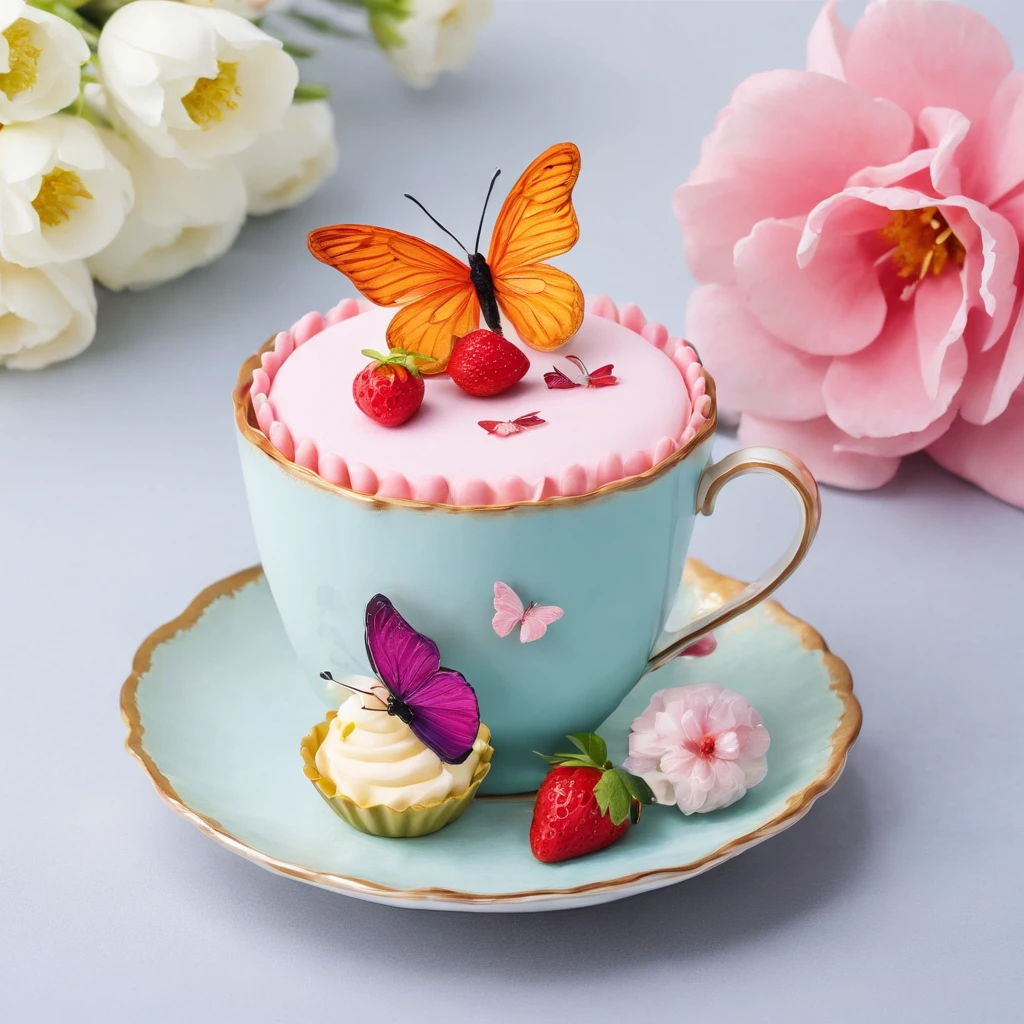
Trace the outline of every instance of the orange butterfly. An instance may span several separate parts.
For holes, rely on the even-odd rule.
[[[568,274],[542,262],[568,251],[579,238],[579,226],[570,196],[580,170],[580,153],[573,143],[553,145],[532,162],[509,193],[496,220],[486,260],[479,250],[483,213],[472,254],[416,200],[417,205],[467,253],[468,265],[437,247],[418,238],[386,228],[361,225],[336,225],[313,230],[308,237],[309,249],[316,258],[344,273],[366,298],[378,305],[402,307],[388,324],[387,346],[423,353],[435,361],[420,367],[426,374],[443,372],[455,339],[479,327],[481,313],[490,330],[502,334],[499,307],[525,343],[544,352],[559,347],[578,330],[583,318],[584,300],[578,284]],[[491,179],[488,200],[499,172]]]

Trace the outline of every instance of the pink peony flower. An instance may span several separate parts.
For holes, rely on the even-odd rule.
[[[707,683],[670,688],[656,693],[645,711],[632,724],[626,769],[645,778],[660,804],[676,803],[685,815],[728,807],[764,779],[770,738],[759,713],[738,693]]]
[[[739,85],[702,147],[700,163],[674,197],[674,209],[685,232],[687,261],[699,281],[688,308],[687,333],[718,382],[723,405],[741,412],[740,438],[747,443],[776,445],[797,452],[823,482],[854,488],[875,488],[893,478],[901,456],[924,449],[940,464],[1007,501],[1024,507],[1024,326],[1019,248],[1024,232],[1024,74],[1014,73],[1008,44],[984,17],[964,7],[934,0],[874,0],[852,31],[843,25],[828,0],[808,41],[808,70],[758,73]]]

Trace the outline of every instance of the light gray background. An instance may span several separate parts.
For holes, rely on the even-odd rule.
[[[273,876],[221,849],[165,808],[125,752],[116,698],[137,644],[210,582],[256,561],[235,454],[229,398],[239,363],[269,334],[349,293],[346,280],[306,256],[305,231],[326,222],[366,219],[433,236],[401,192],[413,191],[458,233],[470,234],[489,172],[499,162],[509,182],[542,147],[566,137],[580,143],[585,167],[576,193],[583,238],[563,263],[591,291],[605,291],[680,330],[690,287],[669,194],[695,163],[699,142],[738,79],[761,69],[802,66],[804,41],[816,3],[516,3],[501,4],[469,70],[422,94],[405,89],[371,50],[333,48],[313,69],[332,83],[343,158],[338,175],[305,207],[247,227],[235,249],[218,265],[148,294],[102,296],[100,338],[76,361],[33,375],[0,372],[0,1018],[17,1021],[422,1020],[726,1021],[1019,1021],[1022,869],[1020,613],[1024,562],[1024,516],[921,460],[909,460],[890,487],[867,495],[826,490],[820,540],[781,598],[849,661],[865,712],[864,732],[839,785],[795,828],[699,879],[645,896],[581,912],[503,917],[414,912],[373,906]],[[727,489],[714,519],[698,524],[693,551],[722,571],[750,577],[772,558],[792,526],[787,496],[759,480]],[[975,1],[1008,35],[1024,66],[1024,14],[1016,0]]]

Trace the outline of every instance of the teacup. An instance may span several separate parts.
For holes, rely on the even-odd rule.
[[[771,448],[747,448],[710,463],[716,420],[714,380],[704,373],[711,407],[706,424],[692,440],[646,472],[584,494],[502,506],[460,507],[364,495],[333,484],[283,457],[259,430],[247,388],[259,355],[243,365],[234,397],[242,466],[256,539],[272,594],[299,662],[328,705],[338,706],[341,696],[319,678],[324,669],[337,676],[369,672],[364,643],[364,608],[374,593],[386,594],[415,628],[437,642],[444,665],[461,671],[475,688],[495,752],[484,792],[513,793],[535,790],[547,768],[534,751],[565,749],[565,734],[595,729],[644,674],[670,661],[693,642],[765,598],[796,568],[813,540],[820,512],[817,488],[807,468],[795,457]],[[802,522],[790,547],[764,576],[719,608],[692,621],[670,642],[658,647],[677,596],[696,514],[709,514],[724,483],[750,471],[780,476],[797,496]],[[521,643],[515,633],[502,639],[492,627],[494,583],[510,584],[525,600],[561,606],[565,613],[538,642]]]

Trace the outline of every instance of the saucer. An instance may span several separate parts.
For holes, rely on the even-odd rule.
[[[509,912],[586,907],[662,887],[697,875],[796,823],[839,777],[862,722],[849,671],[812,628],[769,600],[717,631],[718,649],[707,658],[678,660],[645,677],[600,728],[617,763],[624,758],[630,724],[657,689],[710,680],[744,694],[761,713],[771,735],[767,778],[737,803],[721,811],[687,817],[672,808],[651,808],[624,839],[600,853],[551,866],[533,858],[528,843],[533,797],[479,797],[457,822],[432,835],[411,840],[376,838],[351,829],[338,819],[303,775],[299,741],[325,713],[292,653],[259,566],[223,579],[204,590],[179,617],[156,630],[141,644],[121,693],[121,710],[129,730],[127,746],[171,807],[220,844],[276,873],[367,900],[415,908]],[[711,609],[737,593],[744,585],[690,560],[682,600],[691,612]]]

